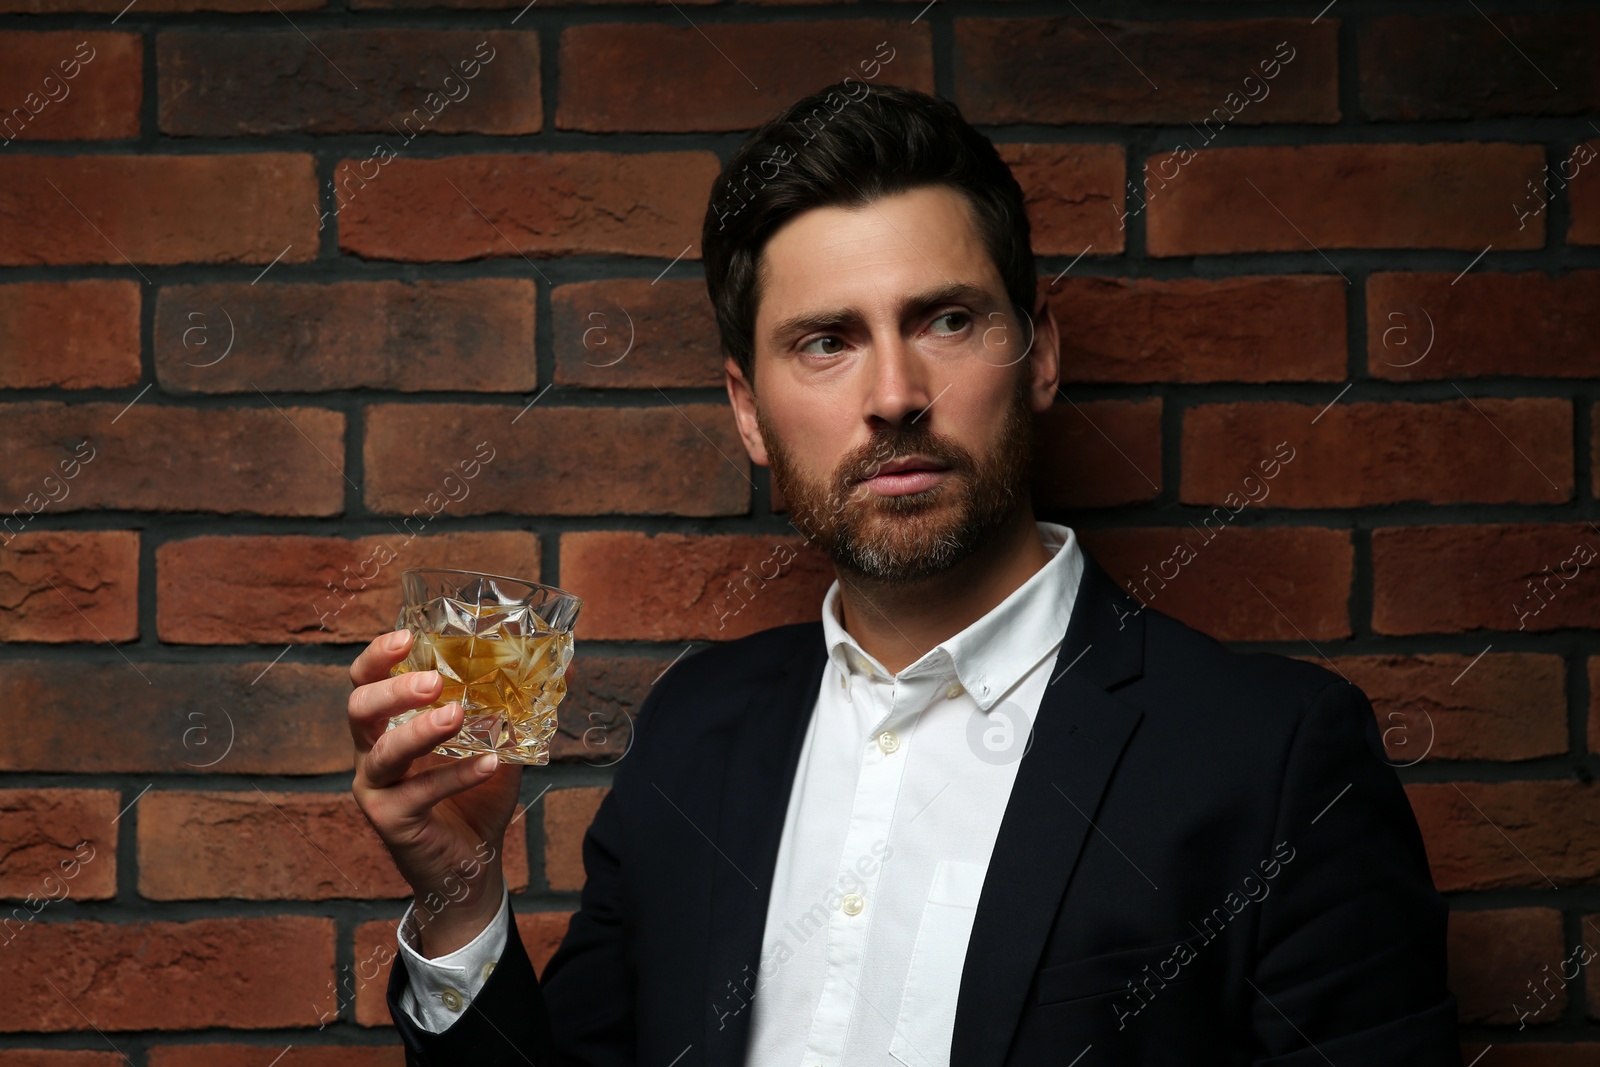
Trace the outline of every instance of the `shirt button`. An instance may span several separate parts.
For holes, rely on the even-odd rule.
[[[460,1011],[463,1005],[463,999],[460,993],[456,990],[450,987],[445,987],[441,992],[441,998],[446,1008],[453,1012]]]
[[[489,978],[495,967],[495,961],[488,961],[484,966],[481,973],[482,977],[485,981]]]
[[[841,906],[842,910],[848,915],[854,916],[860,913],[864,907],[864,898],[858,894],[849,894],[843,898]]]
[[[877,744],[884,753],[889,754],[895,752],[898,748],[900,743],[896,734],[892,731],[887,730],[880,733],[877,737]]]
[[[953,700],[963,694],[963,688],[958,682],[949,686],[945,693],[946,697]]]

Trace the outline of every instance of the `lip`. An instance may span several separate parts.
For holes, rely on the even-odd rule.
[[[937,485],[949,475],[948,468],[933,460],[912,456],[903,457],[882,465],[874,476],[862,479],[861,483],[877,494],[887,496],[906,495],[923,491]]]

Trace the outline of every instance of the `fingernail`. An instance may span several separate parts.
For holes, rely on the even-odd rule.
[[[392,651],[399,650],[406,642],[409,636],[409,632],[405,630],[394,631],[388,638],[387,643],[388,649]]]
[[[497,769],[499,765],[499,761],[497,756],[490,754],[486,754],[478,758],[475,763],[474,768],[477,772],[487,774]]]
[[[441,726],[449,725],[452,720],[454,715],[455,705],[452,703],[435,710],[432,714],[432,719],[435,724]]]
[[[414,676],[414,687],[417,692],[422,693],[429,691],[438,680],[438,674],[437,670],[417,672]]]

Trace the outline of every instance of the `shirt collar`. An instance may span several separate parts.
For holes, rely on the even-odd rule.
[[[1063,640],[1084,567],[1081,551],[1072,528],[1039,521],[1036,525],[1050,560],[995,608],[900,671],[897,680],[953,672],[979,707],[987,712]],[[869,674],[887,680],[890,672],[860,647],[839,621],[840,584],[836,579],[823,600],[822,621],[828,657],[842,674]]]

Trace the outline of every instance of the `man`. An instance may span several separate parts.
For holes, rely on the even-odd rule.
[[[512,922],[498,856],[518,792],[519,767],[441,760],[428,752],[458,727],[458,710],[383,732],[387,719],[438,694],[436,677],[386,677],[408,643],[403,632],[376,640],[352,666],[357,798],[414,890],[387,996],[411,1065],[502,1064],[989,1067],[1055,1064],[1460,1064],[1453,999],[1444,985],[1446,907],[1432,885],[1418,829],[1360,689],[1320,667],[1274,655],[1234,653],[1121,591],[1064,526],[1036,522],[1027,493],[1032,415],[1051,406],[1058,382],[1059,327],[1036,288],[1021,190],[993,147],[946,102],[892,87],[855,99],[838,86],[803,101],[751,135],[714,188],[701,241],[734,415],[753,462],[769,466],[797,527],[836,565],[820,622],[780,627],[688,656],[665,673],[642,705],[633,745],[583,842],[586,883],[564,941],[538,981]]]

